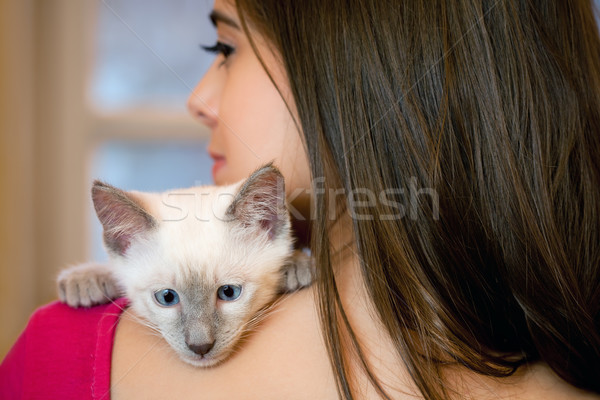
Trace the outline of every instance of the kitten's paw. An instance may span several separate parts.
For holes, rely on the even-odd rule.
[[[312,283],[314,272],[314,268],[313,261],[310,255],[301,250],[296,250],[293,255],[291,262],[284,267],[283,274],[283,279],[282,292],[291,292],[308,286]]]
[[[106,303],[113,299],[119,297],[120,291],[112,275],[110,266],[101,264],[87,263],[72,267],[61,271],[57,279],[58,287],[58,294],[60,301],[67,304],[72,307],[89,307],[93,305]]]

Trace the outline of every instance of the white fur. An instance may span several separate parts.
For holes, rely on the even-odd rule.
[[[120,287],[131,302],[131,309],[150,326],[160,332],[182,359],[196,366],[208,366],[216,364],[228,356],[251,321],[274,300],[277,294],[283,290],[292,290],[310,283],[312,265],[308,262],[294,262],[299,253],[294,253],[289,220],[286,215],[278,234],[270,237],[264,230],[244,226],[227,215],[227,211],[242,183],[224,187],[206,186],[154,194],[136,192],[127,194],[154,218],[156,225],[153,229],[136,234],[124,255],[111,253],[110,267],[79,266],[65,271],[59,276],[59,297],[72,306],[87,306],[114,297]],[[175,290],[180,295],[180,303],[172,307],[160,306],[153,296],[155,292],[166,288]],[[114,286],[92,298],[78,289],[98,280],[101,274],[106,287],[106,276]],[[243,291],[237,300],[228,302],[217,298],[217,289],[223,285],[241,285]],[[215,341],[212,349],[203,356],[193,353],[185,340],[192,341]],[[105,225],[106,230],[122,228]]]

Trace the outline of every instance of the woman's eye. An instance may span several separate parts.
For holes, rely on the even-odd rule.
[[[219,299],[226,301],[232,301],[236,300],[241,295],[242,287],[238,285],[224,285],[219,287],[217,291],[217,295]]]
[[[169,289],[163,289],[154,293],[154,297],[159,304],[166,307],[170,307],[175,305],[179,303],[179,296],[175,290]]]
[[[232,46],[225,44],[221,42],[217,42],[215,45],[211,46],[201,46],[204,50],[210,53],[217,54],[221,54],[224,56],[225,60],[232,54],[233,54],[235,50]]]

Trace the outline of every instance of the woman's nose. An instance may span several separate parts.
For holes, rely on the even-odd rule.
[[[219,71],[219,65],[218,60],[215,60],[201,80],[193,90],[188,99],[187,106],[190,113],[197,120],[211,129],[215,128],[218,122],[218,110],[220,95],[223,83],[222,71]]]

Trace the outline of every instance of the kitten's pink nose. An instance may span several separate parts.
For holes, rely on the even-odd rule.
[[[203,356],[209,352],[212,348],[214,344],[214,340],[213,342],[207,343],[197,344],[189,343],[187,344],[190,349],[195,353]]]

